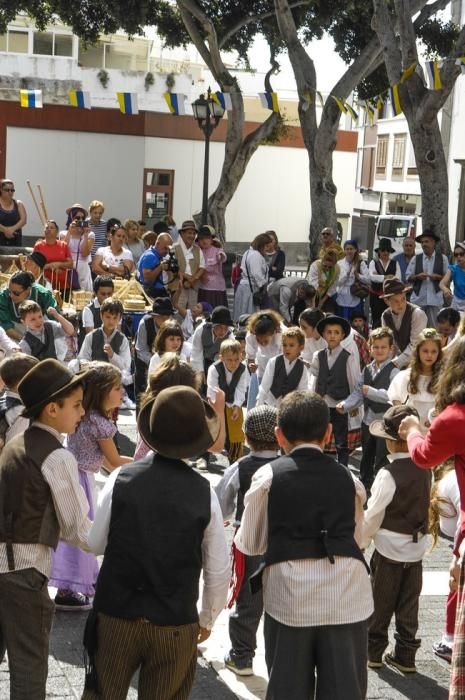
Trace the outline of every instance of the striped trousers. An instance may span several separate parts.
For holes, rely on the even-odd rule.
[[[98,693],[85,689],[81,700],[122,700],[126,698],[133,675],[139,668],[138,695],[139,700],[187,700],[194,681],[197,653],[197,640],[199,627],[197,623],[180,626],[157,626],[144,619],[131,620],[111,617],[98,612],[97,633],[97,647],[95,662],[98,680]]]

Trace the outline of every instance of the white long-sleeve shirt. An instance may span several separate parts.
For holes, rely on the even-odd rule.
[[[267,345],[260,345],[257,340],[255,334],[248,331],[246,335],[246,356],[248,361],[254,361],[257,366],[257,374],[260,379],[263,375],[267,364],[270,358],[274,357],[282,352],[282,332],[286,326],[282,326],[279,332],[275,332]]]
[[[204,349],[202,340],[202,336],[204,329],[204,324],[199,325],[191,338],[192,347],[191,352],[191,363],[193,368],[197,371],[204,372]],[[233,331],[229,330],[227,335],[222,339],[224,340],[230,337]],[[211,329],[212,339],[215,340],[212,325]],[[216,362],[217,357],[215,359]]]
[[[222,610],[226,601],[230,575],[230,564],[229,553],[225,537],[222,513],[216,494],[211,487],[211,514],[209,523],[204,531],[201,548],[202,552],[202,566],[204,583],[199,620],[201,626],[210,630],[216,618]],[[94,521],[88,538],[90,550],[98,555],[104,553],[107,545],[111,515],[113,488],[121,467],[112,472],[99,495]]]
[[[114,352],[112,356],[108,358],[109,362],[121,370],[123,377],[123,384],[127,384],[130,380],[131,360],[131,354],[128,339],[124,336],[118,353]],[[90,361],[96,358],[92,358],[92,342],[93,334],[101,330],[104,336],[104,344],[110,344],[117,331],[113,331],[108,337],[104,332],[103,327],[87,334],[84,339],[81,349],[78,355],[79,359]]]
[[[369,264],[368,271],[369,269],[369,275],[371,282],[376,283],[382,284],[385,279],[385,275],[379,274],[376,269],[375,260],[372,260]],[[380,258],[377,261],[381,266],[386,271],[392,259],[391,256],[385,266]],[[395,276],[399,279],[401,279],[401,271],[398,263],[396,260],[396,269]]]
[[[227,402],[226,405],[230,407],[235,406],[242,407],[245,401],[246,394],[249,383],[250,376],[246,367],[238,382],[234,395],[234,401],[231,403]],[[218,371],[213,363],[208,369],[207,380],[207,398],[208,398],[215,402],[216,398],[216,393],[214,389],[219,386],[219,378]],[[228,385],[231,383],[233,375],[224,365],[226,377],[226,381]]]
[[[275,370],[276,362],[279,356],[275,356],[269,360],[267,365],[261,382],[256,404],[257,406],[265,404],[278,407],[282,399],[282,396],[276,398],[271,391]],[[302,391],[308,390],[309,380],[307,368],[304,366],[302,376],[295,390]],[[286,373],[288,376],[296,364],[297,359],[291,362],[284,357],[283,356]]]
[[[347,377],[349,388],[349,395],[353,391],[357,384],[358,379],[360,375],[360,361],[358,353],[347,351],[349,354],[346,366]],[[320,366],[318,352],[316,352],[313,357],[310,369],[311,378],[310,376],[309,387],[311,391],[316,391]],[[344,348],[340,344],[333,350],[326,349],[328,365],[328,369],[331,369]],[[335,408],[339,401],[325,394],[324,398],[327,404],[331,408]]]

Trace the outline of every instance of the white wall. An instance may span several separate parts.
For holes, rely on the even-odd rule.
[[[41,228],[38,216],[26,185],[26,179],[30,180],[36,194],[36,184],[40,183],[49,215],[63,229],[66,219],[65,209],[77,201],[87,207],[92,198],[102,200],[105,204],[105,216],[130,217],[140,218],[142,201],[143,161],[144,139],[133,136],[121,136],[51,130],[7,127],[7,151],[6,176],[15,181],[16,197],[24,201],[28,215],[28,223],[23,232],[29,236],[39,235]]]
[[[455,241],[458,211],[460,180],[461,176],[461,166],[453,161],[456,159],[465,159],[465,132],[463,125],[465,118],[465,77],[459,76],[455,85],[452,112],[451,137],[448,168],[449,172],[449,234],[452,245]]]

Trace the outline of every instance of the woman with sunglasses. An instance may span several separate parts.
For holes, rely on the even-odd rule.
[[[7,287],[3,288],[0,292],[0,325],[6,332],[10,338],[16,341],[20,341],[27,330],[21,321],[19,307],[21,303],[27,300],[32,300],[37,302],[45,315],[49,307],[58,308],[52,292],[36,282],[31,272],[21,271],[13,274],[10,279]]]
[[[0,179],[0,245],[5,246],[22,246],[22,227],[27,223],[27,214],[23,203],[19,200],[14,199],[15,188],[13,182],[8,179]]]
[[[451,307],[460,312],[465,312],[465,242],[457,242],[454,247],[454,257],[456,262],[449,265],[449,268],[439,284],[439,287],[444,294],[445,300],[451,300]],[[450,288],[451,281],[453,284],[453,293]]]
[[[134,269],[134,263],[133,256],[130,250],[125,247],[126,235],[126,231],[123,225],[119,224],[115,224],[109,231],[110,237],[109,245],[98,249],[92,261],[92,270],[94,274],[115,277],[129,277]]]
[[[72,275],[73,261],[71,251],[66,241],[58,240],[59,231],[57,223],[53,220],[48,220],[44,227],[44,238],[37,241],[34,246],[34,250],[43,254],[47,261],[44,270],[44,275],[46,279],[50,281],[53,288],[62,292],[72,288]]]
[[[67,231],[61,231],[59,237],[69,246],[73,260],[73,267],[77,273],[79,288],[85,291],[93,291],[92,277],[90,268],[91,258],[91,253],[95,240],[95,233],[91,230],[90,225],[87,220],[87,212],[80,204],[74,204],[71,208],[67,210],[68,218]]]

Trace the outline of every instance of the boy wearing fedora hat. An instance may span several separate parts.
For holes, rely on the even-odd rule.
[[[384,300],[388,307],[381,316],[381,325],[391,329],[393,333],[397,354],[393,359],[394,365],[400,369],[404,369],[409,364],[416,340],[420,332],[427,327],[427,317],[424,311],[416,305],[407,301],[407,294],[411,289],[398,278],[394,277],[383,281],[383,293],[380,298]]]
[[[370,307],[372,319],[372,329],[381,325],[381,316],[385,308],[385,303],[381,297],[383,289],[383,283],[385,278],[394,276],[400,279],[401,273],[399,265],[391,256],[395,251],[389,238],[382,238],[379,242],[379,247],[374,251],[378,256],[369,263],[370,289]]]
[[[423,252],[414,256],[408,266],[406,272],[406,278],[408,282],[413,282],[413,290],[411,296],[411,302],[421,307],[427,315],[428,326],[435,327],[438,313],[444,304],[444,297],[439,285],[448,270],[449,266],[447,257],[436,250],[437,244],[440,240],[439,236],[431,229],[427,228],[415,240],[421,244]]]
[[[323,337],[327,344],[327,348],[314,353],[310,369],[311,378],[308,387],[324,398],[330,412],[330,420],[332,425],[338,460],[347,467],[349,458],[348,437],[348,415],[339,413],[336,408],[337,404],[346,399],[356,387],[360,372],[360,362],[358,354],[350,352],[341,345],[342,341],[350,335],[351,331],[350,323],[341,317],[329,315],[319,321],[316,326],[317,333]]]
[[[389,463],[379,471],[373,483],[371,496],[364,516],[362,548],[367,548],[373,538],[375,548],[370,564],[375,609],[370,622],[368,637],[368,666],[372,668],[383,667],[383,654],[388,645],[388,630],[391,619],[394,614],[396,629],[394,650],[384,656],[384,661],[405,673],[416,672],[415,655],[421,643],[416,637],[418,626],[418,607],[422,584],[422,559],[429,545],[428,530],[428,516],[431,482],[431,471],[418,469],[410,457],[406,442],[399,437],[399,428],[402,421],[408,415],[418,416],[416,409],[407,405],[397,405],[388,409],[382,419],[374,421],[370,426],[371,435],[386,440]]]
[[[47,583],[51,571],[52,553],[60,539],[79,547],[86,548],[89,527],[87,499],[79,483],[77,463],[72,453],[62,447],[63,434],[74,432],[83,414],[83,375],[74,375],[58,361],[47,358],[28,371],[19,384],[18,393],[25,407],[23,415],[31,421],[30,427],[6,444],[0,457],[0,656],[8,649],[11,697],[45,699],[49,638],[55,605],[48,596]]]
[[[85,635],[85,644],[89,657],[84,698],[122,698],[126,696],[134,671],[140,668],[138,696],[142,700],[157,697],[187,699],[194,679],[198,643],[208,638],[212,625],[225,604],[230,572],[229,557],[218,499],[207,480],[191,469],[185,461],[215,446],[224,439],[218,410],[205,402],[194,389],[184,386],[175,386],[163,390],[145,404],[139,413],[138,424],[140,435],[155,453],[113,472],[102,491],[89,540],[90,548],[97,554],[105,554],[97,582],[93,610],[89,617]],[[203,568],[204,576],[201,610],[197,611],[199,579]]]
[[[203,253],[199,246],[195,244],[195,238],[198,231],[194,221],[188,220],[184,221],[179,231],[180,237],[173,250],[174,250],[179,267],[179,279],[181,292],[178,301],[179,305],[185,308],[191,308],[198,302],[198,293],[199,281],[205,271],[205,262]]]

